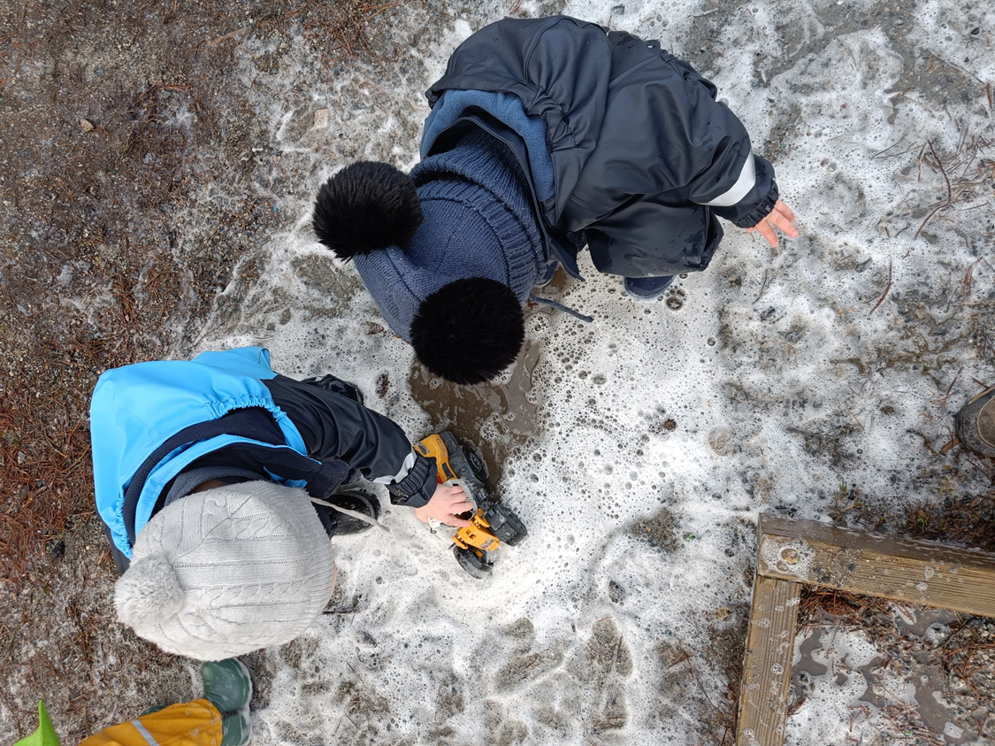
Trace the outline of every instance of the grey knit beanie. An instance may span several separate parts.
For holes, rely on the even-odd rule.
[[[209,662],[239,656],[265,647],[287,643],[302,633],[325,607],[333,589],[333,560],[330,542],[305,490],[259,481],[211,489],[182,498],[159,511],[137,536],[130,567],[115,586],[115,604],[119,621],[168,652]]]

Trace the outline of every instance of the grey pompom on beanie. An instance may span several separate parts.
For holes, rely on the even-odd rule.
[[[115,605],[119,621],[169,653],[206,661],[222,660],[293,640],[322,612],[333,590],[333,559],[330,541],[305,490],[259,481],[211,489],[186,496],[162,509],[137,536],[130,567],[115,586]]]

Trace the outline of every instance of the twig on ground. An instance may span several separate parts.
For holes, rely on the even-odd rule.
[[[928,140],[927,144],[936,162],[941,174],[943,175],[947,188],[947,204],[951,203],[953,198],[951,183],[941,160],[937,154],[932,144],[932,140]],[[961,146],[958,146],[958,153],[959,151]]]
[[[891,289],[892,283],[892,261],[890,258],[889,261],[888,280],[884,291],[879,299],[868,315],[870,316],[883,302]]]
[[[965,277],[962,283],[962,296],[967,296],[970,290],[973,278],[973,272],[976,265],[983,261],[991,266],[985,257],[981,257],[971,264],[966,272]]]
[[[844,405],[844,408],[856,422],[862,431],[866,431],[864,427],[860,421],[849,408]]]
[[[964,367],[961,367],[958,371],[954,378],[951,382],[944,396],[937,399],[932,400],[932,402],[937,403],[942,403],[945,409],[946,402],[950,395],[953,387]]]
[[[691,661],[691,656],[689,653],[686,659],[688,662],[689,668],[710,707],[717,713],[719,713],[719,711],[709,697],[699,678],[692,662]]]
[[[765,291],[769,278],[769,270],[765,269],[761,288],[757,298],[753,301],[754,305],[763,295]]]
[[[901,143],[905,140],[904,135],[900,140],[880,151],[871,156],[872,159],[875,159],[881,156],[885,153]],[[907,150],[897,153],[893,154],[887,157],[896,157],[905,153],[909,151]]]

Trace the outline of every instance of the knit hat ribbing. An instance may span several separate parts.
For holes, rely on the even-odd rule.
[[[259,481],[212,489],[190,495],[162,509],[137,536],[130,567],[115,585],[115,603],[119,621],[168,652],[201,660],[221,660],[293,640],[320,614],[332,593],[332,546],[305,490]]]
[[[482,277],[508,286],[523,305],[546,264],[545,248],[527,187],[522,182],[518,167],[508,149],[485,132],[467,134],[454,149],[428,158],[411,170],[425,219],[407,246],[392,246],[380,251],[354,257],[355,264],[364,282],[394,333],[410,342],[410,326],[424,299],[455,280]]]

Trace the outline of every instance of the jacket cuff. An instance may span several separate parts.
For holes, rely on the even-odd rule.
[[[737,220],[734,221],[734,225],[741,228],[750,228],[755,226],[772,211],[779,197],[779,192],[775,181],[772,178],[770,189],[765,197],[747,213]]]
[[[429,502],[438,484],[435,457],[426,457],[416,454],[416,462],[402,480],[388,484],[387,488],[392,504],[416,508],[421,507]]]

